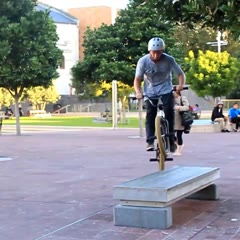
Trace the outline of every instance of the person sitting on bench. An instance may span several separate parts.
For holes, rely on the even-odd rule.
[[[230,132],[227,128],[228,119],[225,115],[224,117],[223,110],[223,102],[219,101],[221,102],[218,102],[217,106],[214,107],[212,112],[211,119],[213,123],[218,123],[220,124],[220,128],[221,132]]]
[[[236,128],[233,128],[234,133],[235,132],[239,132],[239,131],[238,127],[239,129],[240,119],[240,110],[238,106],[238,103],[234,103],[232,107],[232,108],[229,109],[229,119],[230,123],[232,123],[236,124]]]

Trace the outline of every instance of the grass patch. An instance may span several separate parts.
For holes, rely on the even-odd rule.
[[[112,123],[110,122],[96,122],[93,117],[70,116],[68,117],[56,117],[54,116],[50,118],[42,118],[44,119],[37,118],[21,117],[20,120],[20,124],[23,125],[44,126],[64,126],[91,127],[112,127]],[[118,124],[118,127],[122,127],[123,128],[127,127],[131,128],[135,128],[139,127],[139,123],[138,118],[127,118],[128,123],[124,124]],[[16,121],[14,117],[13,119],[5,119],[3,122],[4,125],[16,125]]]

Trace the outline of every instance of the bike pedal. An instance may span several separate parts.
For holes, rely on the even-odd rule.
[[[152,158],[148,161],[152,162],[155,161],[160,161],[156,158]]]
[[[173,158],[165,158],[165,161],[173,161]]]

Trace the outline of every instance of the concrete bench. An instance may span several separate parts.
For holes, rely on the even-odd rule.
[[[45,110],[29,110],[29,115],[30,117],[39,118],[51,117],[51,114],[46,112]]]
[[[213,125],[210,120],[209,123],[202,125],[195,125],[193,124],[191,128],[191,132],[194,133],[217,133],[221,132],[220,125],[218,122],[215,122]],[[227,127],[228,130],[233,131],[233,128],[237,127],[234,125],[236,124],[229,123]]]
[[[114,224],[118,226],[124,226],[146,228],[166,229],[172,226],[172,209],[171,205],[177,201],[185,197],[204,200],[217,200],[218,198],[217,188],[214,182],[220,176],[220,172],[219,168],[201,167],[175,166],[175,167],[162,171],[161,171],[114,186],[113,195],[114,199],[120,200],[120,203],[114,207]]]
[[[221,132],[220,125],[221,124],[215,123],[217,124],[212,124],[209,120],[209,123],[208,124],[200,125],[195,125],[193,124],[191,128],[191,133],[216,133]]]

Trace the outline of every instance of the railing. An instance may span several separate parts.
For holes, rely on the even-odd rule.
[[[68,113],[68,109],[70,106],[71,105],[67,105],[65,106],[60,108],[54,111],[52,114],[60,114],[62,110],[65,110],[66,108],[66,112],[64,113]]]

